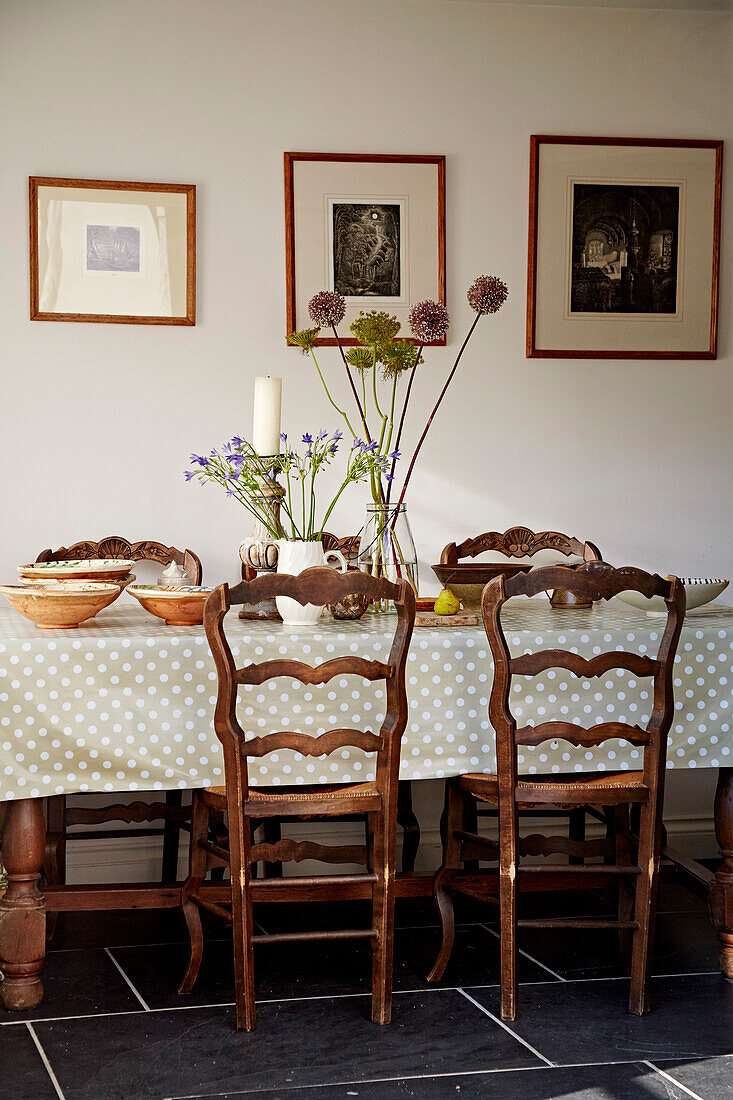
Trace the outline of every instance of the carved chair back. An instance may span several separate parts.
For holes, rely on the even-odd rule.
[[[56,550],[46,549],[39,554],[36,561],[41,562],[80,559],[94,559],[117,558],[129,560],[155,562],[164,566],[173,561],[184,569],[195,585],[201,585],[203,573],[201,561],[197,555],[188,549],[181,551],[172,546],[167,546],[160,542],[145,540],[132,543],[118,536],[110,536],[98,542],[88,541],[80,541],[68,547],[61,547]]]
[[[349,565],[355,564],[358,557],[360,545],[360,534],[356,534],[340,538],[329,532],[325,531],[322,534],[322,543],[324,551],[333,550],[338,550],[343,554]]]
[[[213,590],[205,605],[204,624],[218,673],[218,691],[215,712],[215,731],[223,745],[228,787],[232,779],[240,789],[237,796],[246,799],[248,790],[247,760],[287,749],[309,756],[324,756],[349,746],[376,754],[376,785],[383,794],[396,794],[400,746],[407,719],[405,668],[415,615],[414,592],[405,580],[392,583],[360,572],[341,573],[327,567],[313,567],[296,576],[266,573],[251,581],[243,581],[231,589],[226,583]],[[327,605],[354,593],[367,595],[373,599],[393,600],[397,615],[397,625],[389,656],[385,663],[352,655],[337,657],[315,666],[296,660],[274,659],[237,668],[222,623],[229,608],[241,604],[253,605],[277,596],[288,596],[303,604]],[[345,728],[333,729],[316,737],[296,731],[283,731],[247,737],[235,714],[239,686],[257,687],[270,680],[281,677],[295,679],[304,684],[320,685],[350,673],[372,682],[384,679],[386,686],[386,712],[379,734]]]
[[[546,741],[564,740],[589,749],[617,737],[644,748],[644,784],[652,789],[661,784],[665,765],[667,736],[673,716],[673,664],[686,606],[685,588],[676,577],[665,579],[632,567],[616,569],[603,562],[589,562],[581,566],[553,565],[493,580],[484,589],[482,605],[484,624],[494,660],[494,677],[488,712],[496,733],[500,799],[503,793],[511,798],[517,783],[517,746],[536,746]],[[549,649],[511,657],[501,622],[501,609],[508,598],[521,595],[530,597],[557,587],[589,600],[608,600],[622,591],[633,590],[646,596],[661,595],[667,603],[667,618],[656,658],[634,652],[616,650],[604,652],[588,659],[567,650]],[[551,668],[564,668],[580,678],[600,677],[617,668],[641,677],[653,678],[653,708],[646,728],[621,721],[603,721],[589,728],[567,721],[549,720],[519,728],[509,706],[513,676],[534,677]]]
[[[463,558],[476,556],[487,551],[498,552],[510,558],[532,557],[541,550],[553,550],[567,557],[577,556],[586,561],[603,560],[599,549],[591,542],[584,542],[556,531],[547,531],[536,533],[525,527],[513,527],[504,532],[492,531],[464,540],[461,544],[451,543],[446,546],[441,553],[440,564],[453,565]]]

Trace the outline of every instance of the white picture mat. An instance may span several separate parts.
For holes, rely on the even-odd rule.
[[[72,313],[98,315],[178,317],[186,315],[187,235],[187,195],[181,192],[152,192],[97,188],[78,188],[40,185],[38,189],[38,249],[39,311],[47,313]],[[86,270],[84,241],[88,224],[133,226],[140,229],[141,271],[131,278],[129,273],[105,273],[103,278],[94,277]]]
[[[411,304],[424,298],[439,300],[438,183],[438,165],[402,162],[355,162],[294,160],[293,164],[296,330],[309,327],[308,302],[320,289],[332,289],[327,216],[329,197],[338,196],[340,201],[391,202],[397,195],[407,200],[407,229],[404,235],[404,285],[409,289],[397,305],[393,298],[385,299],[385,308],[396,315],[402,325],[402,335],[407,335],[407,313]],[[379,298],[349,298],[340,331],[348,335],[348,327],[360,311],[379,307]]]
[[[712,148],[559,144],[540,143],[537,195],[537,253],[535,295],[535,350],[551,349],[600,351],[629,350],[672,352],[708,351],[710,338],[714,229],[716,150]],[[681,215],[678,263],[683,289],[677,316],[568,313],[568,285],[571,252],[569,195],[572,182],[669,183],[681,184],[684,192],[684,221]]]

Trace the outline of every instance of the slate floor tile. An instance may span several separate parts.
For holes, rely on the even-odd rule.
[[[229,1093],[220,1100],[232,1100],[246,1096],[251,1100],[340,1100],[356,1098],[363,1100],[400,1100],[410,1098],[417,1100],[526,1100],[646,1100],[689,1100],[688,1096],[642,1062],[617,1065],[528,1069],[519,1071],[474,1073],[439,1077],[429,1076],[392,1081],[330,1085],[304,1091],[297,1088],[255,1093]]]
[[[105,951],[101,947],[88,950],[59,951],[47,954],[42,974],[45,994],[40,1006],[23,1012],[11,1012],[0,1008],[0,1023],[17,1023],[26,1019],[33,1020],[57,1017],[134,1011],[140,1008],[140,1003]]]
[[[676,1081],[705,1100],[730,1100],[733,1096],[733,1054],[729,1055],[699,1060],[686,1060],[664,1061],[658,1059],[656,1064]]]
[[[303,943],[264,945],[255,948],[255,981],[258,1000],[294,997],[334,995],[368,992],[371,987],[371,947],[367,941],[316,941],[304,947]],[[234,1000],[231,940],[206,944],[201,970],[193,992],[182,999],[176,991],[188,963],[188,945],[178,944],[146,947],[116,948],[112,953],[150,1008],[172,1008],[187,1005],[229,1004]],[[496,984],[499,980],[499,943],[495,936],[479,926],[464,926],[457,930],[455,950],[440,986]],[[428,988],[426,974],[439,950],[440,934],[437,928],[395,930],[394,989],[410,990]],[[523,957],[520,961],[520,980],[527,982],[554,980],[547,971]]]
[[[581,929],[524,929],[519,930],[519,946],[539,961],[567,979],[611,977],[623,976],[626,972],[621,957],[618,934],[611,930]],[[669,912],[657,915],[654,955],[654,974],[672,974],[696,971],[709,972],[718,969],[718,941],[707,912],[703,910]]]
[[[2,1088],[3,1094],[15,1100],[57,1100],[57,1094],[37,1048],[26,1026],[22,1025],[17,1027],[0,1027],[0,1064],[4,1080]]]
[[[136,1014],[126,1017],[122,1028],[118,1019],[98,1017],[82,1020],[39,1023],[36,1028],[67,1100],[145,1100],[198,1094],[208,1095],[283,1089],[294,1084],[313,1085],[422,1074],[494,1068],[515,1069],[538,1064],[535,1056],[456,991],[446,990],[420,994],[397,994],[394,999],[392,1025],[381,1027],[371,1023],[369,997],[282,1002],[260,1006],[257,1031],[249,1034],[235,1031],[232,1008],[209,1008]]]
[[[690,1059],[728,1054],[733,1050],[733,983],[718,975],[697,975],[690,977],[659,977],[652,980],[652,1011],[641,1018],[628,1013],[628,980],[594,980],[521,987],[517,1018],[508,1026],[551,1061],[562,1064],[643,1059]],[[471,990],[471,995],[492,1012],[497,1013],[498,995],[496,989]]]

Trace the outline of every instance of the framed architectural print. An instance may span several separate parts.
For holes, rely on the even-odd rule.
[[[30,320],[106,322],[137,324],[195,325],[195,186],[39,177],[29,178],[30,221]]]
[[[311,325],[307,303],[319,290],[337,290],[346,300],[345,330],[361,310],[387,310],[405,324],[410,304],[426,298],[445,302],[445,156],[285,153],[286,261],[287,335]],[[318,344],[334,345],[333,337],[323,337]]]
[[[527,357],[711,359],[716,357],[723,142],[719,141],[549,136],[532,136],[530,154],[529,250],[528,263]]]

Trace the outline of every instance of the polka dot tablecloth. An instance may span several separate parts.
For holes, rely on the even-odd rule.
[[[212,728],[216,676],[203,627],[168,627],[137,607],[126,606],[124,599],[75,631],[41,632],[10,609],[0,609],[0,800],[62,793],[187,788],[223,782],[221,750]],[[492,679],[491,655],[482,627],[414,631],[407,669],[409,720],[402,748],[401,777],[414,780],[495,768],[494,737],[486,714]],[[733,765],[731,724],[733,672],[733,609],[712,606],[691,612],[684,624],[675,669],[675,717],[668,750],[668,766],[674,769]],[[315,735],[334,726],[379,729],[384,709],[383,688],[355,677],[341,677],[316,688],[287,679],[240,691],[239,718],[245,730],[253,733],[296,728]],[[567,648],[587,656],[620,647],[655,655],[664,619],[648,617],[615,601],[590,611],[553,611],[544,599],[506,606],[505,631],[513,654],[544,648]],[[650,715],[650,682],[619,670],[588,682],[563,670],[549,670],[540,677],[515,679],[512,705],[520,726],[559,717],[587,724],[612,719],[644,724]],[[339,623],[326,618],[309,629],[243,621],[231,614],[225,624],[237,664],[283,656],[315,664],[349,652],[385,660],[396,620],[369,613],[358,623]],[[249,763],[252,784],[351,782],[372,777],[370,758],[359,751],[345,749],[325,758],[307,758],[283,751]],[[621,740],[590,750],[555,742],[521,750],[520,768],[527,773],[635,768],[641,751]]]

